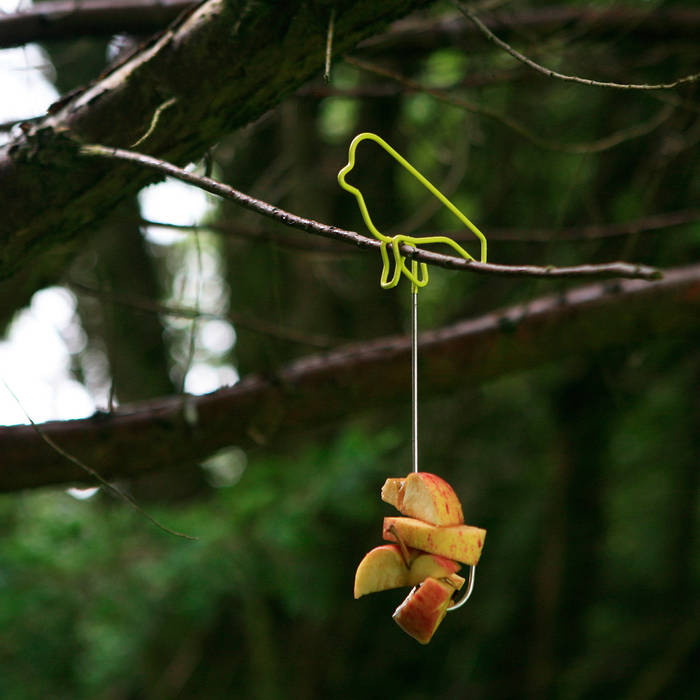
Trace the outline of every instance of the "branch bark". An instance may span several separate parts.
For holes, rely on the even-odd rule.
[[[133,173],[133,169],[81,158],[67,133],[81,141],[123,146],[136,142],[147,131],[158,108],[173,98],[174,104],[161,114],[157,127],[145,144],[149,153],[181,165],[197,159],[223,135],[254,120],[312,77],[323,73],[329,7],[300,0],[287,3],[239,3],[232,0],[207,0],[88,87],[57,103],[43,120],[25,126],[23,134],[0,150],[0,306],[0,326],[40,287],[55,282],[80,244],[80,235],[88,235],[91,227],[121,200],[155,179],[152,172]],[[334,55],[340,55],[415,8],[428,4],[428,0],[391,0],[380,2],[335,2]]]
[[[196,0],[54,0],[34,5],[15,13],[0,16],[0,49],[36,41],[40,42],[89,36],[109,36],[116,33],[147,34],[163,28],[183,11],[196,5]],[[484,22],[493,32],[506,33],[521,30],[549,32],[580,23],[597,35],[615,32],[628,32],[632,27],[636,36],[667,41],[671,38],[695,38],[700,27],[700,11],[687,8],[646,8],[629,6],[605,8],[589,7],[571,7],[562,5],[494,13],[485,17]],[[439,17],[431,23],[402,20],[388,33],[366,42],[366,48],[429,50],[456,38],[475,33],[477,28],[456,15]]]
[[[15,13],[0,16],[0,48],[19,46],[29,42],[76,38],[83,36],[108,36],[121,32],[139,35],[147,35],[160,30],[180,14],[198,4],[193,0],[58,0],[50,2],[42,2]]]
[[[484,15],[483,22],[491,30],[501,35],[520,35],[524,32],[548,33],[570,28],[585,29],[588,37],[609,37],[632,32],[634,37],[648,41],[667,41],[671,38],[695,41],[700,27],[700,10],[681,7],[641,7],[628,4],[626,6],[608,7],[555,5],[543,7],[520,8],[507,6]],[[476,34],[479,30],[459,13],[442,15],[429,23],[408,18],[396,22],[388,32],[364,41],[360,48],[369,52],[402,51],[414,53],[433,50],[448,43],[454,43]]]
[[[410,337],[383,338],[300,359],[281,369],[274,377],[248,376],[233,386],[201,397],[175,396],[125,407],[112,414],[98,414],[88,419],[42,424],[41,429],[64,449],[109,478],[133,476],[150,470],[179,469],[195,464],[221,447],[232,444],[245,447],[398,401],[397,397],[409,398]],[[653,283],[637,280],[594,284],[541,298],[420,335],[422,396],[452,391],[463,386],[572,355],[594,352],[604,347],[641,342],[668,335],[695,332],[700,304],[700,265],[668,271],[663,280]],[[31,426],[0,427],[0,491],[10,491],[85,480],[85,473],[48,448]]]

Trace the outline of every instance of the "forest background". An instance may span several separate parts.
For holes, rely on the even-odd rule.
[[[378,250],[309,235],[209,195],[195,223],[167,219],[189,200],[171,183],[158,222],[146,205],[154,172],[105,161],[98,166],[107,183],[98,200],[62,199],[52,174],[83,178],[85,157],[40,141],[40,121],[4,125],[7,144],[35,148],[10,174],[1,167],[6,244],[18,252],[16,267],[3,257],[1,313],[10,339],[28,306],[39,314],[47,286],[68,310],[56,333],[90,410],[43,426],[46,435],[116,485],[162,524],[200,538],[193,542],[164,533],[107,489],[65,490],[100,485],[25,426],[0,427],[0,697],[9,699],[276,698],[696,698],[700,687],[699,527],[700,367],[700,209],[698,82],[653,90],[591,86],[545,76],[496,46],[454,3],[386,2],[386,16],[371,18],[373,3],[232,3],[210,23],[236,18],[235,50],[222,46],[221,72],[249,62],[250,83],[264,90],[266,70],[291,76],[283,89],[271,79],[268,96],[233,106],[218,98],[211,63],[165,65],[187,89],[172,106],[161,96],[159,118],[138,149],[173,161],[295,214],[367,236],[354,200],[336,184],[351,138],[360,131],[376,131],[434,182],[487,234],[490,261],[504,265],[575,266],[621,260],[662,269],[660,280],[514,274],[431,267],[431,282],[420,294],[420,465],[454,484],[469,522],[489,530],[473,597],[464,610],[448,616],[427,648],[404,635],[390,619],[402,590],[352,600],[353,573],[364,552],[381,542],[381,518],[392,510],[378,499],[383,479],[410,471],[409,284],[382,291]],[[471,3],[488,28],[538,63],[561,73],[623,84],[669,84],[700,66],[700,13],[695,2],[561,2]],[[148,38],[187,3],[158,3],[162,15],[140,8],[87,29],[70,18],[3,33],[11,15],[0,16],[0,46],[39,41],[43,70],[62,96],[97,79],[121,51],[149,51]],[[383,151],[363,143],[352,178],[362,188],[379,229],[392,234],[448,233],[479,257],[473,238]],[[125,93],[135,110],[101,115],[101,128],[114,146],[129,147],[121,132],[145,135],[154,113],[137,78]],[[293,65],[266,66],[253,52],[286,26],[291,34],[303,18]],[[44,207],[27,204],[21,226],[7,223],[31,193],[12,184],[40,153]],[[60,233],[31,246],[15,242],[20,228],[62,215]],[[237,124],[184,121],[185,98],[211,112],[235,110]],[[331,16],[334,20],[331,66],[325,64]],[[32,413],[37,400],[19,392],[18,398]],[[94,219],[70,212],[92,206]]]

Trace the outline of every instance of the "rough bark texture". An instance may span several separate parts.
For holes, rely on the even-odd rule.
[[[199,397],[172,397],[122,408],[112,415],[99,414],[87,419],[46,423],[42,428],[61,446],[109,478],[134,475],[153,470],[183,469],[230,443],[245,447],[291,431],[297,431],[387,404],[409,394],[410,360],[410,338],[394,337],[346,347],[330,353],[304,358],[286,367],[273,377],[251,376],[232,387]],[[561,358],[639,340],[695,330],[700,304],[700,265],[669,271],[661,281],[652,283],[637,280],[589,285],[422,334],[420,341],[422,396],[452,390],[464,385]],[[0,492],[75,481],[87,481],[84,472],[54,452],[29,425],[0,428]]]
[[[0,47],[18,46],[33,41],[46,41],[84,36],[110,36],[119,32],[142,34],[158,31],[180,13],[196,4],[195,0],[53,0],[29,7],[16,13],[0,17]],[[586,25],[588,32],[600,36],[633,30],[636,35],[652,39],[685,38],[695,40],[700,22],[700,12],[694,9],[666,7],[635,7],[631,6],[608,8],[553,6],[520,10],[507,8],[483,18],[488,27],[499,34],[527,31],[552,31],[578,24]],[[435,47],[446,38],[457,39],[478,32],[462,15],[454,14],[429,22],[402,21],[389,36],[370,41],[376,47],[397,47],[424,50]]]
[[[385,27],[388,22],[428,3],[424,0],[390,0],[386,2],[290,3],[237,2],[233,0],[208,0],[178,21],[92,85],[56,105],[45,119],[25,127],[24,134],[0,150],[0,311],[0,327],[40,287],[55,282],[80,243],[81,236],[89,235],[92,226],[121,200],[157,177],[146,171],[135,174],[133,168],[81,158],[71,139],[64,138],[64,131],[83,141],[127,147],[145,134],[158,107],[174,97],[175,103],[161,114],[157,128],[140,149],[181,165],[198,158],[223,135],[256,119],[307,80],[323,72],[327,26],[332,5],[336,8],[333,55],[339,55]]]

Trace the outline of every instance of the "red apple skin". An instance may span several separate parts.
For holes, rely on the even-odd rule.
[[[433,514],[427,521],[434,525],[445,526],[462,524],[464,521],[461,503],[451,485],[439,476],[426,472],[420,472],[416,474],[409,474],[406,479],[406,486],[403,500],[404,506],[407,510],[406,515],[423,519],[420,514],[426,507],[426,496],[430,497]]]
[[[393,618],[402,629],[421,644],[425,645],[429,643],[438,627],[444,618],[455,588],[451,585],[435,578],[428,577],[419,588],[413,590],[393,614]]]
[[[405,478],[388,478],[381,490],[381,499],[392,505],[404,515],[419,519],[437,526],[450,526],[464,523],[462,508],[460,501],[450,484],[437,475],[427,472],[409,473]]]

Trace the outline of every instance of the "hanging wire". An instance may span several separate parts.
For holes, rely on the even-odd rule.
[[[413,471],[418,473],[419,469],[418,444],[418,319],[417,315],[418,301],[418,288],[416,284],[412,282],[411,289],[411,305],[412,309],[411,318],[411,346],[412,398],[411,402],[412,406],[412,457]],[[417,263],[414,259],[412,262],[412,271],[415,276],[417,269]]]
[[[466,590],[462,597],[456,602],[454,604],[447,608],[447,612],[451,612],[456,610],[463,606],[468,600],[470,598],[474,588],[475,573],[476,565],[470,565],[470,570]]]

